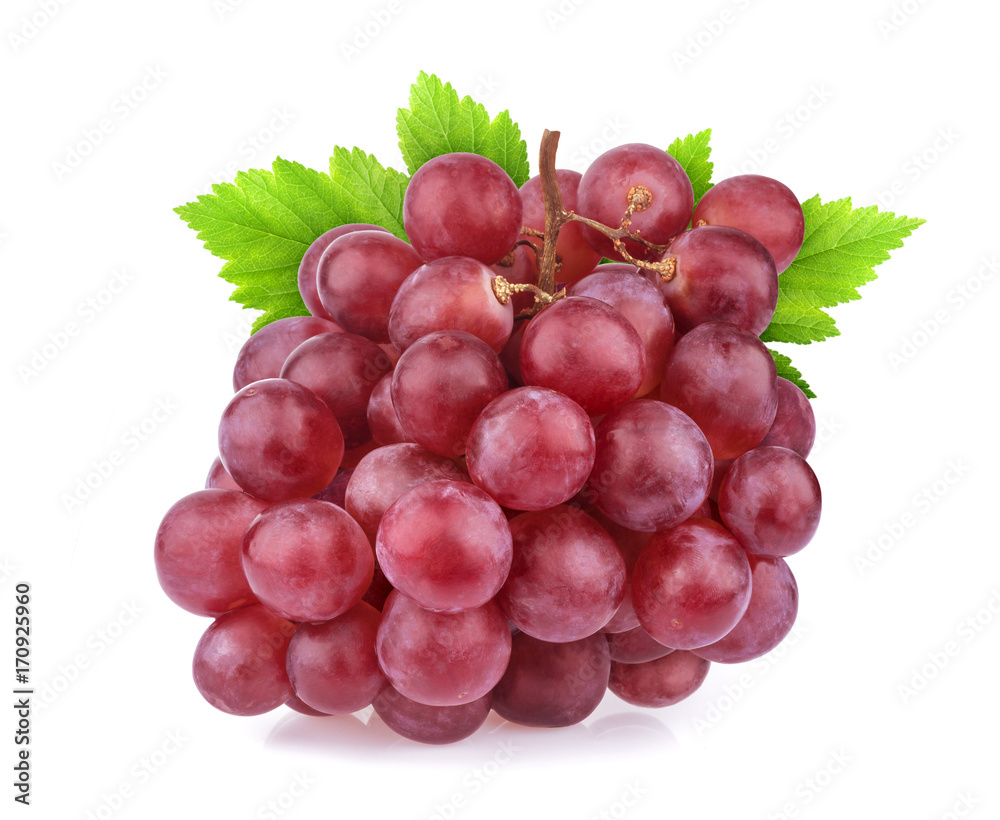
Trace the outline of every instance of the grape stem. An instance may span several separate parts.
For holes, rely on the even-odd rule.
[[[492,287],[495,295],[500,304],[504,305],[508,304],[513,294],[520,292],[530,292],[534,297],[535,303],[532,309],[525,311],[525,315],[532,315],[543,307],[563,297],[565,292],[551,294],[532,284],[519,284],[511,283],[498,273],[493,280]]]
[[[624,239],[629,239],[652,251],[659,256],[667,252],[669,246],[653,244],[630,229],[632,215],[649,207],[652,201],[652,193],[644,186],[635,186],[628,192],[628,205],[620,227],[613,228],[565,209],[563,205],[556,172],[555,159],[560,132],[545,129],[542,136],[539,158],[539,171],[545,211],[545,224],[542,257],[539,267],[538,287],[547,294],[555,294],[555,278],[557,261],[556,246],[560,229],[568,222],[578,222],[599,232],[611,240],[616,251],[627,262],[640,268],[654,271],[665,281],[670,281],[676,273],[676,258],[668,258],[657,261],[648,261],[634,258],[626,249]]]

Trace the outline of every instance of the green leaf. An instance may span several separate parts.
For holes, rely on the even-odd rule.
[[[694,191],[694,200],[696,205],[703,196],[712,186],[711,178],[715,164],[710,161],[711,151],[710,141],[711,129],[705,129],[699,133],[675,139],[666,150],[684,169],[691,181]]]
[[[356,148],[351,151],[336,146],[330,164],[330,174],[336,194],[336,200],[344,212],[344,224],[354,222],[375,224],[385,228],[401,239],[407,240],[403,225],[403,200],[406,187],[409,180],[407,176],[393,169],[383,167],[374,157]]]
[[[877,278],[873,268],[890,257],[889,251],[901,247],[904,239],[926,220],[894,215],[890,212],[879,212],[877,205],[853,209],[849,197],[823,204],[818,195],[803,203],[805,234],[802,248],[790,267],[780,275],[777,307],[771,323],[760,337],[764,341],[806,344],[839,335],[834,320],[822,309],[860,298],[859,287]]]
[[[234,182],[213,185],[213,193],[201,197],[174,210],[193,229],[209,251],[226,261],[219,275],[236,287],[230,298],[248,308],[264,311],[254,322],[253,331],[275,320],[308,313],[297,289],[297,268],[308,246],[326,230],[355,221],[381,225],[403,239],[402,198],[408,178],[392,169],[384,169],[374,158],[360,151],[335,148],[329,175],[280,158],[273,163],[272,170],[252,170],[238,173]]]
[[[791,364],[791,359],[786,355],[779,353],[769,347],[768,350],[775,362],[778,377],[784,378],[791,382],[801,389],[806,396],[810,398],[816,398],[815,393],[811,389],[808,383],[803,379],[800,371]]]
[[[461,99],[450,83],[444,83],[436,76],[420,72],[410,91],[410,109],[399,109],[397,116],[397,132],[402,155],[411,176],[427,161],[441,155],[454,152],[466,152],[479,154],[492,160],[502,167],[519,187],[530,178],[526,144],[508,111],[503,111],[491,121],[485,107],[468,96]]]

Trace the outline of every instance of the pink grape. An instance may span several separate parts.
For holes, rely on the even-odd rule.
[[[225,489],[242,491],[242,489],[232,478],[223,466],[220,458],[216,457],[212,463],[205,484],[205,489]]]
[[[623,600],[626,574],[624,559],[610,535],[592,518],[576,507],[562,505],[544,511],[530,512],[517,516],[509,522],[513,541],[513,560],[508,577],[497,599],[510,621],[523,632],[548,642],[567,642],[581,639],[597,632],[611,619]]]
[[[615,308],[634,327],[643,345],[645,356],[645,368],[642,381],[636,391],[636,396],[644,396],[660,384],[667,361],[673,348],[674,334],[674,318],[662,292],[654,283],[638,275],[630,266],[612,264],[599,267],[568,289],[571,296],[585,296],[597,299]]]
[[[421,256],[407,243],[384,231],[355,231],[337,238],[322,255],[317,268],[317,290],[324,308],[343,329],[378,343],[389,343],[388,322],[392,300],[403,281],[423,263]]]
[[[376,384],[372,391],[367,410],[367,419],[370,431],[375,442],[381,445],[386,445],[410,441],[399,422],[395,409],[392,403],[391,392],[392,372],[384,375]]]
[[[412,700],[431,706],[455,706],[477,700],[490,692],[502,676],[510,657],[511,647],[510,629],[499,606],[493,600],[477,608],[455,613],[433,613],[420,607],[395,589],[386,600],[376,642],[376,649],[380,665],[393,687]]]
[[[572,283],[587,275],[600,261],[601,255],[591,248],[584,237],[582,225],[577,222],[569,222],[561,227],[555,250],[562,264],[557,275],[560,282]],[[545,229],[545,211],[540,176],[534,176],[521,186],[520,195],[523,205],[522,226],[544,233]],[[560,168],[556,173],[556,181],[561,195],[563,208],[568,211],[578,211],[578,191],[582,175],[578,172]],[[537,282],[538,273],[534,253],[529,249],[524,249],[534,275],[530,282]],[[541,246],[542,239],[528,236],[529,240]]]
[[[358,465],[347,488],[345,499],[345,509],[358,522],[373,545],[382,518],[388,508],[401,496],[419,484],[435,480],[468,481],[468,475],[455,461],[431,452],[417,444],[401,443],[378,448],[364,457]]]
[[[286,664],[290,682],[297,697],[313,709],[328,714],[348,714],[369,706],[386,683],[375,654],[375,640],[381,617],[378,610],[361,601],[333,619],[320,623],[302,623],[297,626],[289,644]]]
[[[704,434],[690,418],[675,407],[653,400],[637,400],[608,414],[596,428],[596,456],[593,470],[583,494],[606,515],[621,526],[638,531],[664,530],[683,522],[699,507],[707,495],[712,475],[712,453]]]
[[[594,635],[570,642],[549,643],[520,632],[513,637],[510,661],[503,677],[493,691],[493,708],[504,719],[523,725],[545,727],[561,727],[577,724],[593,713],[602,700],[607,687],[611,664],[607,643],[602,635]]]
[[[752,588],[750,602],[744,615],[734,628],[717,642],[691,651],[699,656],[713,662],[730,663],[741,663],[763,656],[778,646],[791,630],[796,617],[798,605],[798,588],[794,577],[786,562],[780,557],[748,555],[752,576]]]
[[[199,641],[194,654],[193,673],[195,684],[202,696],[214,707],[230,714],[245,716],[264,714],[284,704],[293,694],[286,670],[287,649],[295,626],[259,605],[252,605],[222,615],[209,626]]]
[[[319,500],[329,502],[343,509],[345,508],[345,503],[346,489],[354,470],[352,469],[343,468],[338,471],[336,475],[329,485],[321,491],[311,497]]]
[[[408,348],[395,368],[391,388],[392,402],[401,425],[410,438],[433,452],[450,457],[457,457],[464,454],[469,433],[475,420],[489,403],[508,388],[506,374],[495,353],[485,342],[463,331],[439,331],[424,336]]]
[[[154,559],[159,583],[169,598],[180,607],[197,615],[214,617],[258,601],[246,578],[240,562],[240,546],[244,533],[254,519],[268,504],[240,491],[217,489],[196,491],[176,502],[165,515],[155,536]]]
[[[318,622],[335,618],[361,601],[372,580],[374,567],[372,548],[360,527],[343,509],[327,502],[309,498],[290,500],[273,505],[259,514],[246,532],[242,545],[242,565],[251,587],[258,598],[272,612],[293,621]]]
[[[311,243],[304,255],[299,266],[297,278],[298,289],[306,307],[313,316],[333,320],[321,303],[317,290],[317,270],[319,261],[324,251],[334,240],[347,233],[361,230],[386,231],[380,226],[362,223],[351,223],[328,230]]]
[[[438,156],[424,163],[411,178],[405,192],[403,206],[404,228],[418,253],[427,261],[449,256],[467,256],[489,265],[496,263],[512,249],[520,233],[523,206],[516,185],[498,164],[477,154],[457,152]]]
[[[489,693],[478,699],[455,706],[428,706],[406,697],[389,685],[383,688],[374,700],[374,710],[390,729],[402,736],[418,742],[437,745],[456,742],[470,736],[484,724],[490,712],[493,694]]]
[[[501,505],[514,510],[543,510],[568,501],[582,488],[593,466],[595,453],[594,431],[587,415],[579,405],[556,391],[535,387],[522,387],[504,393],[487,405],[474,424],[468,437],[466,458],[470,476],[475,484],[485,490]]]
[[[641,626],[659,643],[677,649],[691,649],[707,645],[720,639],[734,627],[746,611],[751,593],[751,574],[747,557],[737,540],[722,525],[707,519],[691,519],[673,529],[655,534],[638,558],[632,577],[633,604]]]
[[[471,484],[458,481],[436,480],[419,484],[401,495],[386,511],[378,527],[376,550],[379,564],[391,584],[422,607],[435,612],[459,612],[480,606],[491,600],[501,588],[511,567],[512,551],[511,532],[501,507],[487,494]]]
[[[629,206],[629,194],[637,185],[646,188],[652,196],[649,206],[632,214],[630,231],[657,245],[664,245],[686,228],[691,219],[694,202],[692,185],[680,164],[663,150],[650,145],[635,143],[614,147],[598,157],[583,174],[578,191],[579,214],[613,228],[619,228]],[[583,235],[592,248],[604,257],[621,260],[610,239],[592,228],[583,226]],[[625,248],[634,258],[646,260],[655,258],[655,252],[630,239],[625,239]]]
[[[364,337],[351,333],[342,332],[334,334],[320,334],[309,339],[296,348],[289,356],[281,370],[281,378],[298,383],[314,392],[333,411],[344,437],[345,447],[354,448],[371,439],[367,413],[370,396],[378,380],[391,371],[392,366],[383,350],[377,345]]]
[[[625,403],[635,396],[645,374],[645,355],[642,341],[635,329],[621,313],[605,303],[588,297],[570,296],[548,306],[530,321],[524,333],[520,355],[520,365],[525,384],[549,388],[564,394],[576,402],[591,416],[603,414]]]
[[[669,304],[679,331],[683,333],[706,321],[725,321],[743,328],[758,336],[766,329],[774,313],[778,295],[778,276],[773,259],[764,246],[753,237],[734,228],[706,226],[694,228],[679,235],[670,246],[666,256],[675,260],[675,275],[668,281],[660,280],[660,289]]]
[[[288,355],[305,340],[319,334],[340,332],[341,328],[334,322],[312,316],[281,319],[270,323],[254,333],[243,345],[238,355],[233,376],[234,391],[238,391],[252,382],[278,377]]]
[[[627,631],[606,635],[608,643],[611,660],[621,663],[643,663],[661,658],[675,651],[671,648],[663,646],[650,636],[641,625]]]
[[[755,335],[746,330],[727,323],[713,321],[698,325],[677,343],[665,372],[661,393],[662,400],[682,410],[697,423],[710,443],[715,457],[721,459],[734,458],[759,444],[773,423],[777,407],[776,368],[770,353]]]
[[[612,662],[608,689],[626,702],[636,706],[651,708],[659,708],[673,705],[687,698],[699,688],[707,676],[710,663],[688,651],[675,651],[661,658],[643,663],[630,663]]]
[[[756,238],[771,254],[779,274],[789,267],[801,248],[804,235],[804,220],[801,206],[793,192],[781,182],[764,176],[749,174],[728,178],[714,185],[699,202],[693,214],[694,224],[704,223],[736,228]]]
[[[250,384],[237,393],[225,409],[219,428],[219,449],[222,462],[237,483],[253,496],[273,502],[315,495],[333,480],[344,456],[343,437],[334,414],[313,392],[291,381],[280,379],[268,379]]]
[[[786,557],[796,553],[809,543],[817,529],[821,513],[821,489],[814,472],[799,454],[786,448],[769,446],[755,449],[735,460],[728,470],[719,492],[719,509],[726,526],[749,553]]]
[[[475,259],[452,256],[431,261],[416,270],[401,285],[393,301],[389,317],[389,335],[395,347],[402,352],[420,337],[439,330],[463,330],[484,341],[498,354],[511,336],[513,325],[513,308],[511,303],[504,305],[500,303],[493,289],[495,275],[491,269]]]
[[[798,386],[779,376],[776,383],[777,393],[777,409],[774,422],[759,446],[779,446],[793,450],[804,458],[808,457],[815,440],[816,426],[814,414],[808,398]]]

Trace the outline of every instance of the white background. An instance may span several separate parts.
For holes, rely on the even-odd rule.
[[[995,527],[997,254],[998,6],[984,2],[730,0],[713,3],[408,0],[351,3],[182,0],[154,5],[123,0],[7,0],[0,11],[3,173],[0,224],[3,313],[3,536],[0,551],[0,685],[13,689],[14,584],[27,581],[33,588],[33,804],[1,812],[50,818],[611,817],[990,818],[1000,816],[997,745],[1000,558]],[[212,258],[171,210],[242,168],[268,166],[277,153],[324,170],[333,145],[359,146],[401,169],[393,119],[419,69],[436,73],[495,112],[509,107],[534,153],[543,127],[562,130],[561,165],[581,169],[603,148],[633,140],[657,144],[711,126],[717,178],[752,169],[781,179],[802,197],[851,198],[928,220],[852,303],[832,309],[843,337],[790,353],[816,391],[821,441],[811,459],[824,487],[824,517],[816,540],[791,562],[802,592],[797,632],[768,659],[742,667],[714,667],[701,691],[664,712],[635,709],[610,696],[582,727],[532,732],[491,719],[476,737],[446,749],[396,739],[370,714],[313,721],[283,710],[247,720],[226,716],[203,703],[190,678],[190,653],[208,621],[177,610],[158,589],[151,559],[158,519],[174,500],[200,487],[215,452],[216,421],[230,394],[231,364],[249,326]],[[8,708],[0,741],[1,799],[10,808],[14,722]],[[67,175],[57,168],[104,117],[113,127]],[[72,321],[80,331],[37,368],[31,362]],[[88,476],[99,485],[84,503],[66,504]],[[120,463],[104,478],[91,474],[117,450]],[[128,284],[106,291],[117,270]]]

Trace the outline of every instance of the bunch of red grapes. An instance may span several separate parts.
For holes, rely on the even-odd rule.
[[[483,724],[491,709],[514,723],[552,727],[578,723],[594,711],[608,689],[630,704],[654,708],[677,703],[700,687],[711,663],[745,662],[771,651],[789,633],[797,612],[797,584],[784,559],[809,543],[820,518],[820,487],[806,459],[815,437],[815,421],[806,395],[777,375],[773,359],[758,337],[774,314],[780,276],[802,247],[802,208],[786,185],[759,175],[738,176],[719,183],[694,207],[693,187],[680,165],[661,149],[633,143],[605,152],[583,175],[561,169],[555,178],[565,209],[592,221],[566,221],[556,243],[558,290],[545,300],[515,286],[539,282],[545,215],[542,180],[533,177],[520,190],[499,166],[478,154],[455,153],[430,160],[413,175],[403,201],[406,242],[377,226],[354,224],[331,229],[309,246],[299,269],[299,289],[311,316],[275,320],[247,340],[234,367],[235,390],[219,426],[219,454],[204,488],[169,509],[155,538],[159,583],[175,604],[213,619],[194,652],[194,682],[208,702],[231,715],[257,715],[284,705],[308,715],[348,714],[371,706],[389,728],[427,744],[462,740]],[[602,225],[629,232],[616,244]],[[497,282],[513,283],[513,299]]]

